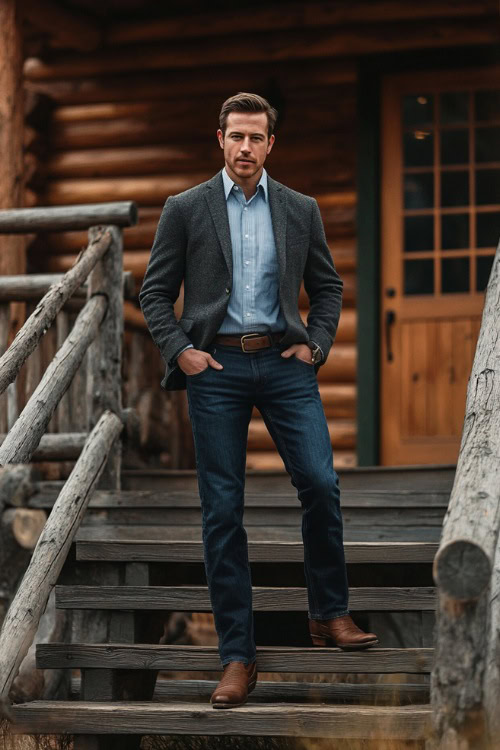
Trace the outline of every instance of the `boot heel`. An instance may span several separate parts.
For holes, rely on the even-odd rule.
[[[317,635],[312,635],[311,633],[311,638],[314,646],[325,647],[326,647],[327,643],[327,641],[326,637],[319,636]]]

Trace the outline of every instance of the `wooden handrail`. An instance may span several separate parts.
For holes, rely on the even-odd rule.
[[[438,591],[436,638],[436,657],[432,680],[431,698],[434,710],[434,727],[439,742],[457,741],[445,747],[476,748],[479,737],[488,737],[492,723],[498,723],[497,708],[488,710],[487,706],[498,706],[500,694],[497,678],[496,699],[492,701],[488,694],[491,686],[486,679],[487,661],[486,655],[497,648],[498,634],[490,632],[491,607],[497,608],[500,595],[500,576],[495,577],[495,590],[491,588],[496,552],[500,535],[500,246],[499,242],[487,287],[481,325],[472,369],[468,384],[463,431],[455,478],[445,519],[439,548],[434,561],[433,572]]]
[[[35,349],[39,341],[53,321],[65,302],[81,285],[98,262],[104,255],[113,241],[111,227],[105,229],[101,228],[94,240],[80,253],[74,266],[67,272],[59,283],[53,285],[42,299],[33,313],[18,332],[10,347],[0,359],[0,394],[4,391],[10,383],[14,381],[22,366],[28,357]]]
[[[50,291],[51,286],[62,282],[66,274],[62,273],[50,273],[45,274],[24,274],[4,276],[0,277],[0,303],[11,302],[37,301]],[[131,271],[123,271],[124,299],[131,299],[135,298],[135,280]],[[84,281],[73,293],[73,298],[85,299],[87,295],[88,282]]]
[[[108,411],[103,413],[88,438],[82,452],[56,501],[51,513],[40,536],[20,585],[6,615],[0,634],[0,714],[11,718],[8,697],[9,691],[21,663],[31,644],[51,591],[56,582],[95,486],[104,469],[106,457],[123,426],[119,417]]]
[[[137,204],[133,201],[120,201],[118,202],[106,202],[94,204],[81,204],[66,206],[55,206],[13,209],[0,211],[0,234],[22,234],[46,231],[60,231],[84,229],[98,225],[113,225],[121,227],[134,226],[137,222],[138,215]]]
[[[67,389],[87,350],[94,339],[107,310],[108,304],[107,297],[101,294],[90,298],[80,313],[69,335],[49,365],[36,389],[0,447],[0,464],[29,462],[61,398]]]
[[[94,487],[120,489],[121,445],[115,440],[128,418],[121,404],[121,373],[123,318],[123,296],[126,277],[123,272],[123,240],[120,227],[137,222],[137,209],[133,201],[96,205],[0,211],[0,233],[39,231],[43,230],[89,228],[89,242],[71,269],[57,280],[47,276],[4,283],[2,287],[7,298],[17,283],[17,293],[25,294],[30,300],[50,283],[43,297],[0,360],[0,394],[8,387],[10,391],[22,365],[33,351],[48,328],[57,317],[66,301],[85,292],[88,299],[69,333],[66,317],[58,330],[60,347],[25,407],[3,440],[0,449],[0,465],[30,461],[56,408],[87,352],[87,429],[91,432],[42,532],[27,571],[10,606],[0,634],[0,716],[9,714],[9,691],[23,658],[27,654],[40,620]],[[4,298],[0,303],[0,314],[4,323],[8,321],[8,302]],[[5,347],[7,325],[2,325],[0,332],[4,337],[0,346]]]

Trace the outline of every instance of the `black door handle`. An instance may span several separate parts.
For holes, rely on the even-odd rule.
[[[394,310],[387,310],[385,318],[385,333],[386,341],[387,361],[393,361],[393,353],[391,347],[391,327],[395,322],[396,316]]]

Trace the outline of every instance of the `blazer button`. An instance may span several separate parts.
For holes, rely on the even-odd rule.
[[[225,287],[227,288],[225,290],[228,295],[230,292],[230,288]]]

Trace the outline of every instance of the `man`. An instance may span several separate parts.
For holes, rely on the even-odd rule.
[[[346,649],[365,648],[378,643],[376,635],[361,631],[352,620],[348,608],[348,588],[343,545],[338,476],[334,469],[332,448],[316,376],[334,341],[340,314],[343,283],[334,268],[316,200],[283,186],[268,175],[263,165],[275,142],[274,129],[277,113],[262,96],[242,92],[223,102],[217,134],[226,165],[214,178],[167,200],[160,219],[139,300],[152,336],[167,364],[162,386],[168,390],[186,388],[195,448],[201,506],[205,566],[223,670],[222,678],[210,699],[214,708],[229,708],[243,704],[258,679],[253,628],[252,595],[246,532],[242,525],[248,427],[254,405],[259,409],[298,494],[303,510],[302,531],[310,633],[315,646],[331,645]],[[311,303],[306,327],[300,318],[298,300],[302,279]],[[184,279],[184,310],[177,322],[173,307]]]

